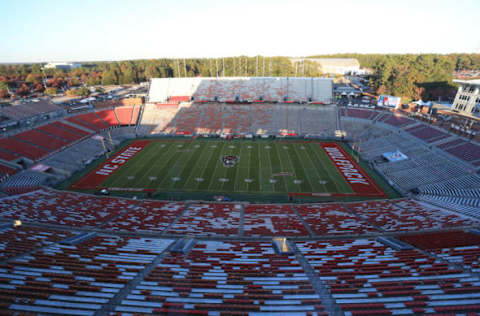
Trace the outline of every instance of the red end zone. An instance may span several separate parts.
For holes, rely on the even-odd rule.
[[[118,152],[118,153],[99,166],[84,177],[75,183],[71,185],[71,189],[98,189],[101,184],[112,174],[119,168],[133,157],[144,149],[151,141],[149,140],[139,140],[131,143]]]
[[[381,188],[380,189],[374,181],[351,157],[341,146],[336,143],[319,143],[342,175],[346,182],[348,183],[355,193],[355,195],[362,196],[366,196],[385,197],[386,195]]]

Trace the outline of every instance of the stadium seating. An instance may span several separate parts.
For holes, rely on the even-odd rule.
[[[69,144],[68,142],[55,137],[50,136],[44,133],[37,130],[31,130],[15,135],[16,139],[17,138],[39,146],[39,147],[44,148],[50,151],[56,150]]]
[[[72,124],[66,124],[60,121],[59,121],[55,123],[58,127],[65,129],[70,132],[72,132],[77,135],[86,136],[90,134],[90,133],[84,130],[71,125]]]
[[[394,201],[380,201],[364,202],[348,204],[347,207],[366,220],[382,230],[392,232],[447,228],[458,226],[465,226],[474,224],[479,222],[458,215],[454,213],[424,205],[412,200],[403,199]]]
[[[199,123],[201,112],[200,106],[196,105],[192,105],[188,107],[181,107],[176,114],[174,120],[170,121],[166,127],[170,132],[179,135],[193,135],[197,129]]]
[[[88,162],[100,157],[104,153],[104,149],[100,140],[89,138],[80,141],[73,146],[71,146],[42,160],[43,164],[50,166],[56,169],[66,171],[70,174],[78,170],[83,169]]]
[[[76,124],[93,131],[97,131],[97,132],[104,129],[108,127],[108,124],[103,121],[94,113],[89,113],[85,114],[82,114],[67,118],[66,120],[72,123]]]
[[[2,150],[2,148],[0,148],[0,159],[2,159],[8,161],[12,161],[17,159],[20,158],[19,156],[11,152],[6,151],[7,149]]]
[[[243,234],[250,237],[259,236],[309,236],[310,234],[297,215],[291,207],[287,205],[250,205],[245,207]]]
[[[304,205],[299,205],[295,207],[316,236],[317,235],[357,235],[378,232],[378,230],[363,220],[355,216],[342,206],[339,204],[308,204]]]
[[[12,167],[1,164],[0,165],[0,183],[4,179],[18,172],[18,169],[12,168]]]
[[[184,207],[183,203],[148,201],[140,202],[140,203],[112,221],[108,222],[102,227],[107,230],[139,232],[145,231],[154,232],[163,232],[175,219],[182,211]]]
[[[234,204],[190,204],[186,209],[182,217],[175,223],[170,228],[166,233],[173,234],[189,235],[224,236],[238,236],[239,231],[240,213],[240,208]]]
[[[480,218],[479,199],[474,199],[457,197],[445,196],[440,196],[424,194],[419,194],[415,196],[418,199],[445,209],[453,210],[457,213],[476,218]]]
[[[127,200],[115,198],[100,198],[93,196],[67,192],[60,192],[43,189],[27,193],[21,196],[13,196],[0,200],[0,217],[12,219],[19,219],[23,221],[34,221],[38,222],[79,227],[94,227],[99,226],[102,222],[107,222],[129,208],[136,203],[134,200]]]
[[[18,312],[42,314],[51,314],[92,315],[106,304],[148,264],[171,243],[171,240],[161,239],[120,237],[116,236],[98,236],[75,245],[69,245],[55,244],[20,258],[12,260],[9,264],[0,266],[0,303],[3,308]]]
[[[446,151],[455,156],[463,160],[468,162],[472,162],[480,159],[480,146],[476,144],[468,142],[465,142],[461,144],[452,148],[449,148],[444,151]]]
[[[227,134],[247,134],[251,133],[250,128],[250,106],[246,105],[237,105],[233,104],[228,106],[224,106],[222,111],[223,118],[222,116],[223,124],[222,133]]]
[[[107,109],[109,110],[104,110],[95,112],[95,114],[99,116],[102,120],[110,126],[113,127],[113,126],[117,126],[120,124],[115,113],[113,109]]]
[[[175,103],[186,102],[190,101],[190,96],[171,96],[169,101]]]
[[[198,106],[199,114],[198,127],[183,129],[188,131],[192,130],[196,133],[203,134],[221,134],[222,130],[223,114],[222,107],[212,104],[203,104]]]
[[[308,102],[310,101],[328,103],[332,103],[332,80],[327,78],[285,78],[275,77],[271,78],[263,77],[224,77],[220,78],[156,78],[151,81],[149,94],[151,102],[185,102],[189,101],[191,96],[198,102],[232,102],[246,101],[251,102],[262,99],[268,102],[284,102],[285,100],[293,102]]]
[[[432,143],[448,137],[449,136],[447,133],[431,127],[422,125],[418,125],[410,128],[407,128],[406,131],[412,135],[428,143]]]
[[[137,120],[139,107],[116,107],[114,110],[117,118],[120,125],[126,125],[135,124]]]
[[[68,141],[73,142],[81,138],[87,134],[85,133],[80,134],[74,132],[70,129],[68,129],[64,128],[62,123],[60,122],[57,122],[49,124],[40,127],[37,129],[49,134],[55,136],[60,139],[63,139]]]
[[[352,117],[361,119],[370,120],[374,120],[377,116],[380,113],[375,111],[371,110],[364,109],[342,108],[341,115],[344,116]]]
[[[48,154],[48,151],[37,146],[31,145],[27,143],[17,139],[13,137],[6,138],[0,139],[0,149],[6,152],[12,152],[19,155],[23,156],[32,160],[36,160]]]
[[[5,260],[22,254],[38,248],[47,246],[73,235],[73,233],[69,231],[59,231],[47,230],[42,228],[28,227],[23,226],[13,227],[13,223],[10,222],[7,227],[0,228],[0,260]]]
[[[220,314],[281,313],[285,315],[296,313],[312,313],[317,312],[321,315],[328,314],[325,310],[320,297],[315,291],[302,267],[295,257],[275,254],[270,242],[241,242],[199,241],[188,254],[170,253],[138,284],[114,311],[121,312],[135,312],[169,314]]]
[[[396,127],[404,127],[408,125],[412,125],[416,122],[413,120],[397,114],[391,114],[385,113],[382,117],[377,120]]]
[[[480,272],[480,235],[461,231],[453,231],[451,232],[433,233],[405,236],[401,236],[402,240],[433,253],[438,257],[450,263],[460,265],[467,268],[476,273]]]
[[[340,305],[346,315],[385,315],[439,313],[463,313],[479,310],[478,287],[480,280],[476,275],[451,266],[440,260],[416,250],[395,250],[371,239],[356,239],[325,242],[317,241],[297,242],[298,247],[318,274],[319,278],[326,283],[335,302]]]
[[[220,203],[143,201],[111,197],[103,197],[41,188],[29,193],[0,199],[0,219],[9,220],[0,229],[0,290],[0,307],[13,313],[81,314],[89,315],[105,309],[112,313],[205,314],[281,313],[286,314],[315,313],[328,315],[340,306],[345,315],[368,314],[463,313],[479,310],[480,279],[476,273],[480,271],[480,235],[461,231],[445,232],[453,227],[478,227],[480,222],[409,199],[347,203],[332,203],[292,205],[275,205]],[[379,235],[396,233],[398,239],[415,247],[410,250],[397,250],[370,237],[360,236],[352,240],[352,235]],[[289,241],[290,254],[279,254],[266,237],[299,237]],[[199,237],[193,240],[191,246],[175,252],[171,246],[176,239],[186,236]],[[336,236],[331,240],[308,240],[317,237]],[[13,228],[12,221],[19,219],[24,224]],[[160,234],[165,238],[139,237]],[[43,224],[54,224],[53,228],[44,228]]]

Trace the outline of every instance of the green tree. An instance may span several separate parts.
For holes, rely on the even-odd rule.
[[[8,87],[6,83],[2,81],[0,81],[0,98],[5,98],[9,96]]]
[[[114,71],[110,70],[108,71],[104,71],[102,75],[102,85],[114,85],[118,84],[118,79]]]

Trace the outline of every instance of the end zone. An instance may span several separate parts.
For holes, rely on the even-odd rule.
[[[384,197],[387,195],[377,185],[373,179],[362,169],[341,146],[336,143],[319,143],[332,162],[337,168],[345,180],[350,186],[357,196],[367,196]]]
[[[117,154],[110,158],[95,169],[79,180],[70,186],[71,189],[98,189],[103,182],[112,174],[118,170],[121,166],[129,161],[133,157],[144,149],[151,141],[149,140],[138,140],[131,143],[118,152]]]

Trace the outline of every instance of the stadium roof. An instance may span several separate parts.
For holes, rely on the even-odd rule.
[[[464,80],[454,79],[453,82],[464,84],[477,85],[479,85],[480,87],[480,79],[468,80]]]

